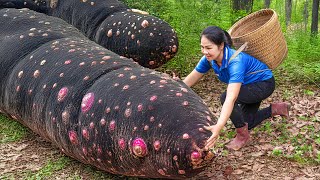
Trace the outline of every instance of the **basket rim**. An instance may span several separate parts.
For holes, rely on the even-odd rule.
[[[273,17],[277,17],[277,16],[276,12],[272,9],[268,9],[270,8],[266,9],[262,9],[258,11],[252,13],[244,17],[238,21],[232,26],[231,27],[228,31],[228,32],[230,35],[232,39],[241,38],[252,34],[258,31],[268,25],[270,21],[271,21],[275,18]],[[249,32],[240,36],[231,36],[231,34],[234,28],[244,21],[262,12],[265,12],[263,11],[268,11],[273,13],[270,19],[261,26],[252,31]]]

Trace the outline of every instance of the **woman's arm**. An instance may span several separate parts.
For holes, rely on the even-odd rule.
[[[199,71],[194,70],[182,81],[189,87],[190,87],[197,83],[203,76],[204,74],[197,72]]]
[[[205,126],[205,129],[212,131],[212,135],[207,141],[206,147],[207,149],[212,148],[220,133],[220,132],[225,125],[231,114],[236,100],[239,94],[241,86],[241,83],[230,83],[227,88],[227,92],[226,99],[222,107],[221,113],[216,125],[210,126]]]

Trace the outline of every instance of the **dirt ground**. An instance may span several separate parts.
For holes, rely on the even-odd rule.
[[[307,165],[272,155],[273,150],[277,148],[288,154],[295,148],[288,142],[278,145],[271,142],[281,136],[277,131],[277,125],[283,123],[283,119],[279,117],[266,120],[271,122],[271,132],[255,131],[251,131],[252,141],[247,147],[235,152],[228,152],[227,155],[218,155],[210,167],[192,179],[274,179],[289,180],[320,179],[320,165]],[[320,133],[320,88],[316,85],[294,84],[289,80],[285,81],[281,79],[281,83],[277,81],[277,87],[273,95],[264,102],[262,106],[265,106],[272,101],[283,101],[285,97],[292,106],[290,113],[291,117],[286,122],[292,124],[288,130],[290,136],[294,136],[300,133],[304,134],[306,138],[313,147],[309,155],[310,156],[317,154],[320,149],[319,144],[310,139],[312,133]],[[38,171],[50,160],[54,160],[64,156],[59,150],[47,142],[37,135],[30,132],[27,137],[18,142],[1,144],[0,149],[0,180],[4,177],[10,177],[14,179],[24,179],[26,176],[26,172],[33,173]],[[220,108],[219,95],[226,87],[216,80],[207,75],[194,89],[205,101],[213,112],[218,116]],[[76,177],[83,179],[99,179],[95,174],[98,170],[92,167],[88,171],[88,166],[71,159],[67,166],[45,179],[73,179]],[[106,174],[103,179],[129,179],[126,177]],[[316,131],[311,132],[303,130],[303,126],[312,125]],[[302,121],[298,116],[310,117],[314,119],[312,122],[308,121]],[[311,95],[305,92],[306,86],[313,94]]]

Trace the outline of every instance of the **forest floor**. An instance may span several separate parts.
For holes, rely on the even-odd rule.
[[[276,89],[272,96],[263,102],[262,107],[274,101],[284,101],[288,102],[292,105],[289,119],[282,119],[281,117],[269,118],[251,132],[252,140],[250,144],[239,151],[232,152],[228,151],[224,148],[224,144],[230,140],[234,131],[233,126],[229,123],[222,133],[216,148],[217,156],[211,166],[201,173],[192,179],[276,179],[289,180],[320,179],[320,88],[315,85],[307,85],[303,83],[294,83],[288,79],[282,79],[278,76]],[[51,144],[44,141],[41,137],[29,131],[27,135],[20,140],[15,142],[9,142],[0,144],[0,179],[141,179],[114,175],[102,172],[92,167],[71,159],[65,156],[56,148]],[[209,74],[204,77],[194,88],[194,89],[204,100],[213,112],[218,116],[221,108],[219,97],[221,93],[225,90],[225,86],[219,82]]]

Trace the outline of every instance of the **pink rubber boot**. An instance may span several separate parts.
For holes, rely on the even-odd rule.
[[[290,105],[287,103],[282,102],[280,103],[271,103],[271,105],[272,117],[276,115],[278,115],[283,116],[287,118],[289,117],[289,113]]]
[[[236,129],[236,133],[237,133],[235,138],[229,143],[225,146],[229,149],[236,150],[238,150],[246,145],[250,140],[250,135],[248,129],[248,124],[246,123],[247,124],[243,127],[239,128]]]

